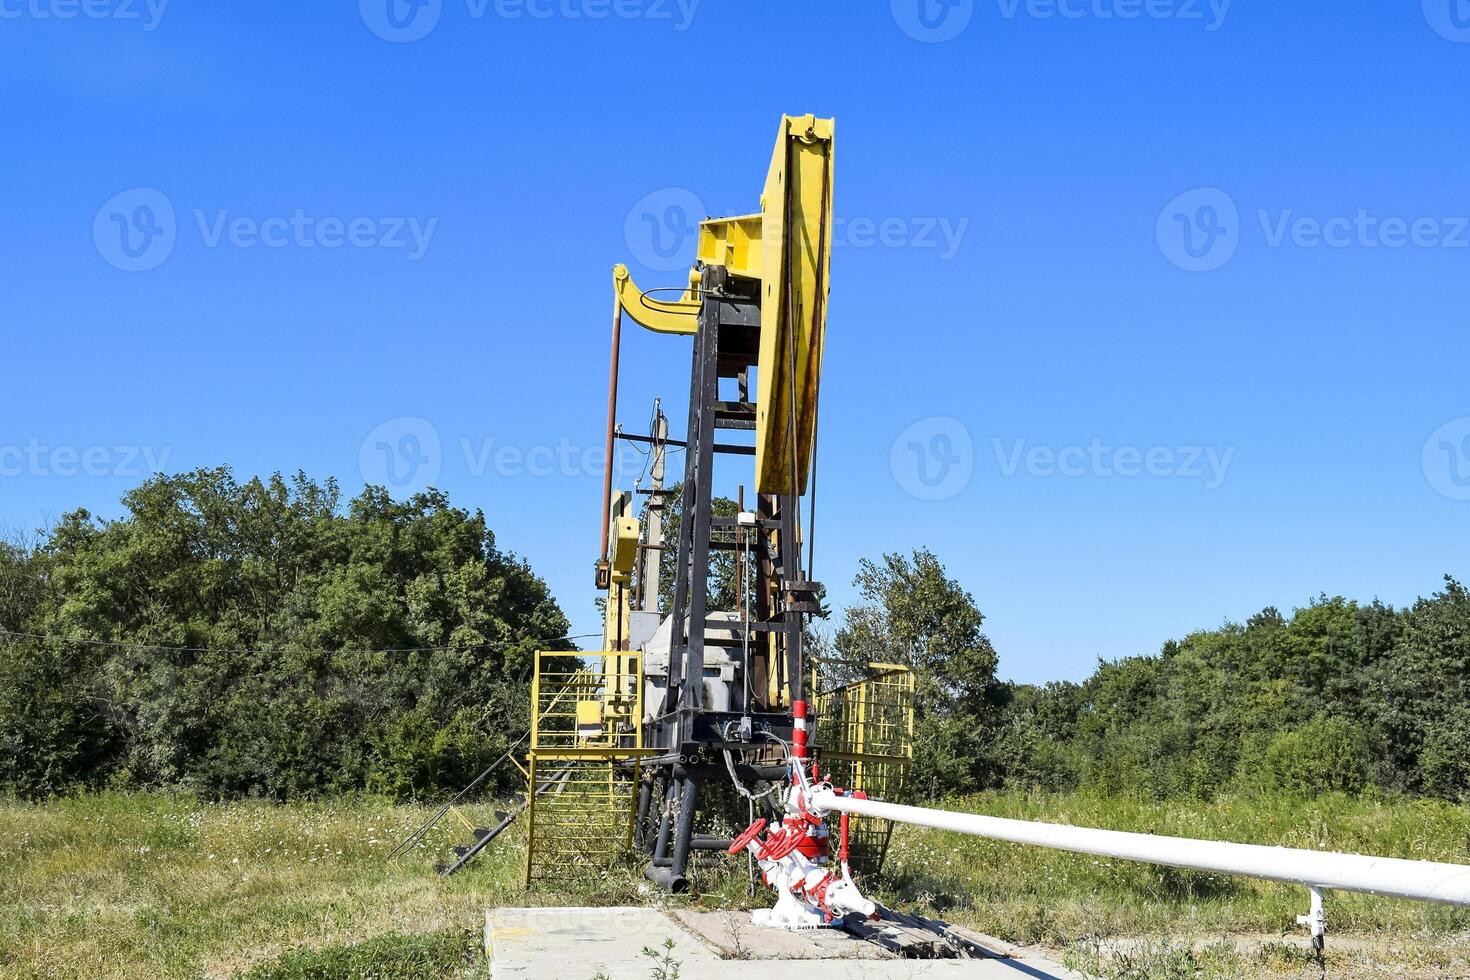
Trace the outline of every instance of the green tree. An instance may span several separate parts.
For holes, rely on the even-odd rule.
[[[1281,733],[1272,741],[1265,754],[1265,774],[1272,788],[1299,795],[1311,796],[1327,792],[1357,793],[1366,786],[1369,774],[1369,763],[1361,732],[1345,719],[1319,716],[1300,728]]]
[[[1460,705],[1445,716],[1432,722],[1428,727],[1418,759],[1420,785],[1425,793],[1456,802],[1470,802],[1470,706]]]
[[[855,581],[863,603],[848,609],[833,641],[837,656],[850,663],[886,662],[913,667],[916,677],[916,725],[913,782],[918,791],[930,795],[962,791],[996,782],[1000,778],[992,746],[1005,690],[996,682],[997,654],[982,630],[983,617],[972,596],[947,574],[939,559],[927,549],[918,549],[909,556],[887,553],[880,562],[862,560]]]
[[[666,490],[663,530],[665,549],[660,555],[659,598],[660,610],[671,611],[673,606],[677,566],[677,547],[683,520],[682,487],[682,482]],[[733,611],[736,607],[740,587],[735,550],[711,550],[708,563],[709,611]],[[734,518],[739,512],[738,501],[724,497],[714,497],[711,502],[711,515],[720,518]],[[713,536],[734,540],[734,533],[716,531]]]
[[[527,689],[536,649],[567,649],[568,623],[543,583],[524,562],[499,550],[482,514],[456,509],[436,490],[400,502],[373,486],[343,505],[336,485],[298,477],[237,482],[227,468],[153,478],[124,497],[125,517],[101,522],[82,510],[68,515],[52,531],[36,559],[46,570],[44,595],[24,617],[29,631],[58,639],[29,651],[0,676],[0,704],[40,705],[37,717],[0,726],[0,738],[29,747],[4,778],[26,793],[50,792],[76,782],[189,787],[211,796],[257,795],[280,798],[368,786],[406,796],[439,794],[457,786],[525,724]]]

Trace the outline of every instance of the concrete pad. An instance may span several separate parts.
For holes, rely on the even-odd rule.
[[[694,980],[912,980],[919,976],[958,980],[1080,980],[1080,976],[1040,957],[1020,956],[1010,959],[918,961],[889,958],[870,944],[834,932],[761,934],[760,950],[746,947],[748,933],[739,931],[739,953],[752,956],[765,949],[780,950],[779,959],[726,959],[719,948],[686,924],[654,908],[523,908],[487,910],[485,940],[493,980],[593,980],[600,975],[612,980],[649,980],[656,961],[643,954],[646,948],[661,949],[667,940],[674,940],[673,959],[679,962],[682,976]],[[725,929],[724,923],[691,918],[700,928]]]
[[[724,960],[889,960],[893,956],[872,943],[855,940],[845,932],[828,929],[798,932],[761,928],[752,924],[749,912],[675,910],[665,913],[713,949]]]

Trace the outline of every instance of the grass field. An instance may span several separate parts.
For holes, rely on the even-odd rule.
[[[632,864],[558,891],[523,891],[519,879],[522,839],[512,831],[465,873],[443,880],[431,868],[458,836],[450,822],[399,865],[387,864],[383,856],[429,811],[370,800],[287,806],[253,803],[213,805],[166,795],[94,795],[40,805],[0,804],[0,977],[171,978],[245,976],[255,980],[348,977],[484,977],[476,936],[486,905],[641,904],[650,901]],[[1096,974],[1139,979],[1162,977],[1317,976],[1292,921],[1306,906],[1306,890],[1069,855],[904,827],[898,831],[887,873],[870,890],[896,905],[926,908],[1003,938],[1057,948],[1074,964]],[[1428,802],[1232,800],[1208,804],[1141,804],[1101,798],[991,794],[951,804],[955,809],[1112,828],[1470,863],[1470,810]],[[1470,914],[1446,908],[1333,894],[1328,906],[1332,936],[1329,976],[1470,976]],[[746,906],[744,880],[733,870],[705,874],[700,895],[684,900],[708,907]]]

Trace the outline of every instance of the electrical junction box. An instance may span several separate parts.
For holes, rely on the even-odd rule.
[[[724,620],[730,627],[724,630],[712,627],[706,632],[710,638],[731,640],[731,646],[706,645],[704,663],[704,705],[706,710],[721,712],[737,710],[742,702],[744,678],[743,654],[733,648],[733,639],[741,621],[733,612],[711,612],[708,618],[711,624]],[[645,720],[651,719],[663,703],[668,688],[669,658],[673,622],[672,617],[665,617],[651,638],[642,645],[645,686],[644,701]]]

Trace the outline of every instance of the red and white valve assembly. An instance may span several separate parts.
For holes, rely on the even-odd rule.
[[[829,811],[816,807],[811,800],[817,791],[843,796],[842,791],[823,781],[811,782],[806,771],[804,704],[798,704],[796,742],[791,762],[792,784],[785,795],[783,819],[770,827],[764,818],[758,819],[730,844],[729,855],[748,851],[759,865],[763,881],[775,890],[778,896],[775,908],[756,910],[752,915],[753,925],[799,931],[827,927],[851,913],[876,918],[877,906],[864,897],[851,877],[849,865],[849,819],[845,813],[840,816],[838,870],[831,867],[830,833],[824,821]],[[813,779],[820,775],[813,765]]]

